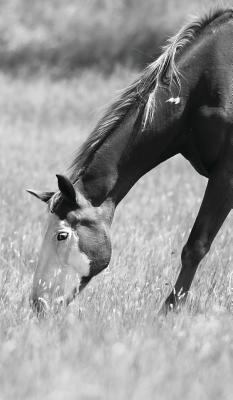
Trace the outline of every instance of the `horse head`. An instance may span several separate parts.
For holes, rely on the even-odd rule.
[[[50,310],[57,310],[62,305],[68,305],[75,297],[77,293],[84,288],[91,278],[108,266],[111,255],[111,245],[109,233],[109,222],[102,207],[93,207],[81,192],[76,191],[70,180],[66,177],[61,175],[57,175],[59,191],[57,193],[51,192],[39,192],[28,190],[28,192],[32,194],[44,202],[48,204],[48,226],[41,247],[38,264],[33,279],[33,286],[30,301],[34,310],[38,313],[45,313]]]

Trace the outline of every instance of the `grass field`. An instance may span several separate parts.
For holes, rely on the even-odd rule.
[[[42,70],[49,70],[53,76],[67,76],[75,73],[81,67],[94,65],[108,72],[112,70],[117,63],[142,68],[160,54],[160,47],[169,36],[177,31],[190,15],[201,15],[217,5],[233,6],[233,0],[148,0],[144,1],[138,0],[69,0],[29,0],[0,0],[0,69],[14,74],[21,72],[33,74]]]
[[[159,167],[141,180],[122,202],[117,210],[112,230],[113,256],[109,268],[93,280],[77,301],[61,314],[39,322],[30,310],[28,299],[46,217],[43,205],[26,194],[25,188],[56,189],[55,173],[63,172],[70,161],[75,148],[83,141],[101,113],[102,106],[109,103],[114,92],[131,81],[136,74],[120,68],[107,78],[96,72],[84,72],[72,80],[50,81],[46,76],[31,80],[13,79],[0,75],[0,155],[1,174],[0,179],[0,247],[0,400],[22,399],[71,400],[187,399],[197,400],[232,399],[233,383],[233,320],[232,217],[230,216],[216,239],[209,255],[200,266],[186,306],[177,314],[171,314],[166,317],[158,317],[157,313],[162,302],[175,280],[179,267],[181,249],[187,238],[199,206],[206,183],[184,160],[178,157]]]

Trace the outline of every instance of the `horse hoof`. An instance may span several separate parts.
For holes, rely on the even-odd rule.
[[[165,316],[170,312],[175,310],[174,305],[171,303],[165,303],[167,302],[163,303],[163,304],[158,313],[159,316]]]

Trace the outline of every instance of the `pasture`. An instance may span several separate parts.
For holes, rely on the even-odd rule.
[[[1,154],[0,195],[0,366],[0,399],[90,400],[193,399],[231,399],[233,387],[232,377],[233,361],[233,321],[232,216],[230,215],[219,233],[207,258],[202,262],[194,281],[186,306],[180,312],[163,317],[158,316],[158,310],[175,281],[180,263],[180,254],[198,210],[207,180],[198,175],[184,159],[177,157],[160,166],[140,180],[118,207],[112,229],[113,254],[110,266],[90,283],[84,292],[65,312],[40,321],[31,313],[28,300],[46,218],[45,206],[25,192],[26,188],[56,190],[55,174],[64,172],[75,150],[85,138],[101,114],[103,106],[110,102],[115,91],[127,85],[135,76],[134,72],[119,67],[109,78],[96,71],[81,72],[73,79],[55,81],[43,76],[27,80],[0,75],[0,150]]]

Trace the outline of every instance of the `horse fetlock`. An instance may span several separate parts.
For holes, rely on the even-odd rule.
[[[186,300],[187,296],[187,292],[184,292],[182,288],[176,293],[175,287],[173,290],[167,298],[162,307],[160,310],[159,314],[166,315],[167,313],[172,311],[175,312],[179,311],[180,309],[184,304]]]

